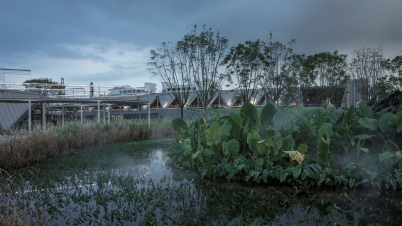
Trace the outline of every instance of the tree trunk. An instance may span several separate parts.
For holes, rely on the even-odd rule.
[[[296,114],[298,114],[298,112],[299,104],[296,104]]]
[[[184,105],[183,105],[181,106],[180,107],[181,117],[183,120],[184,106]]]
[[[207,107],[205,104],[204,106],[204,122],[206,122],[207,111]]]

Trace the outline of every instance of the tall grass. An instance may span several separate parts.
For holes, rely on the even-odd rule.
[[[32,132],[22,131],[12,133],[4,138],[0,143],[0,168],[7,170],[10,169],[17,169],[29,166],[36,162],[41,161],[47,158],[59,157],[70,154],[85,146],[100,145],[104,145],[118,142],[122,142],[151,139],[169,138],[176,136],[171,125],[172,119],[165,119],[161,120],[151,120],[150,127],[147,120],[134,120],[112,121],[111,124],[106,124],[94,122],[88,122],[84,124],[77,122],[65,122],[64,127],[58,126],[52,129],[48,129],[44,130],[39,126],[34,127]]]

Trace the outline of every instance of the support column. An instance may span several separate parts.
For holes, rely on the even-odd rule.
[[[111,107],[109,103],[108,112],[108,124],[110,124],[110,115]]]
[[[106,120],[105,111],[105,105],[103,102],[103,120],[104,124],[106,124]]]
[[[121,110],[122,106],[120,106],[120,111],[119,109],[120,118],[119,116],[120,120],[120,124],[122,119],[121,113]]]
[[[98,110],[97,108],[98,112],[98,123],[100,123],[100,101],[98,98]]]
[[[42,122],[43,130],[47,129],[46,128],[46,120],[45,116],[46,116],[45,110],[44,103],[42,103]]]
[[[32,105],[31,104],[31,100],[29,100],[28,105],[29,105],[28,112],[29,110],[28,115],[28,123],[29,131],[31,131],[31,125],[32,124],[31,117],[31,113],[32,115],[31,110]]]
[[[62,103],[62,126],[64,129],[64,103]]]
[[[150,127],[150,102],[148,105],[148,123]]]
[[[83,106],[81,104],[81,124],[83,124]]]

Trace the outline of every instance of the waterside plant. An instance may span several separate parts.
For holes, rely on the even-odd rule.
[[[396,190],[402,188],[402,168],[401,153],[394,140],[402,130],[402,112],[394,109],[387,109],[374,113],[370,107],[361,102],[357,108],[353,106],[346,111],[333,111],[323,112],[318,110],[311,112],[307,115],[288,115],[282,112],[278,112],[272,104],[267,104],[258,115],[256,108],[251,103],[245,102],[238,114],[211,117],[205,122],[201,120],[193,121],[190,125],[181,119],[173,119],[173,128],[181,136],[175,139],[175,146],[170,149],[171,162],[180,167],[186,167],[198,170],[202,178],[209,178],[215,180],[231,180],[297,187],[308,187],[325,186],[349,188],[372,186],[381,189],[391,189]]]
[[[90,122],[83,124],[76,122],[66,122],[64,127],[58,126],[52,129],[42,130],[40,126],[35,127],[32,132],[20,132],[12,133],[4,138],[0,142],[0,168],[7,170],[12,169],[17,169],[29,166],[44,159],[64,156],[72,153],[85,146],[100,145],[104,145],[119,142],[135,141],[140,140],[168,138],[177,136],[174,132],[171,125],[172,120],[167,119],[161,120],[152,120],[150,127],[147,120],[124,120],[121,122],[116,121],[109,124]]]

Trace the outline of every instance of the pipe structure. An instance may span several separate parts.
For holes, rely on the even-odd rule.
[[[148,105],[148,121],[150,127],[150,102]]]
[[[110,111],[111,107],[109,103],[108,112],[108,124],[110,124]]]
[[[97,108],[98,112],[98,123],[100,123],[100,100],[98,100],[98,110]]]
[[[103,102],[103,120],[104,124],[106,124],[106,120],[105,111],[105,105]]]
[[[31,100],[30,99],[28,103],[29,107],[28,117],[28,121],[29,133],[31,130],[31,123],[32,125],[31,116],[31,106],[32,108],[31,104]]]
[[[64,129],[64,103],[62,103],[62,126]]]
[[[43,130],[47,129],[46,128],[46,120],[45,116],[46,116],[45,110],[44,103],[42,103],[42,122]]]

